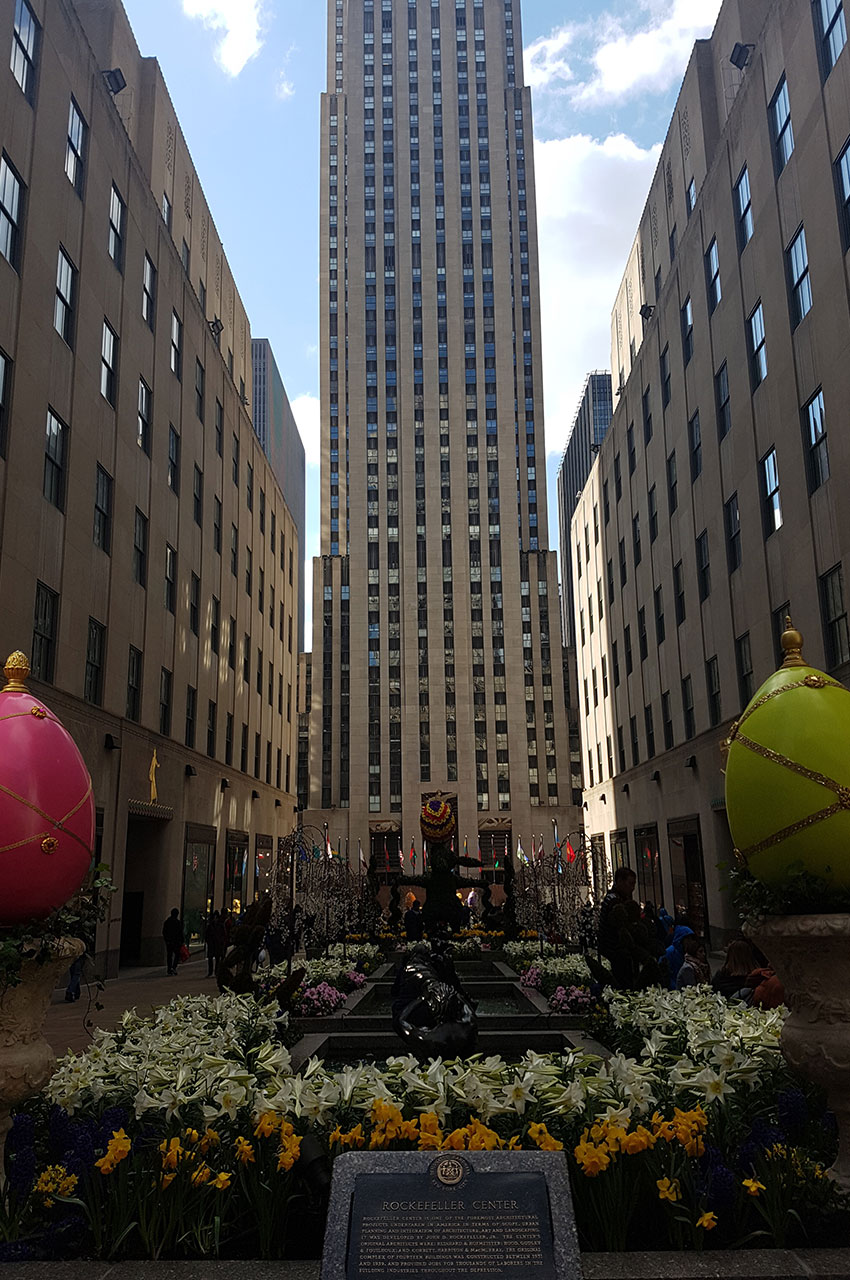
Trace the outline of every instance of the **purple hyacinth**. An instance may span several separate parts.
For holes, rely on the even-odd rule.
[[[807,1100],[803,1091],[795,1087],[791,1087],[780,1093],[777,1100],[779,1125],[786,1135],[790,1137],[796,1137],[805,1127],[809,1119],[809,1110]]]
[[[33,1117],[26,1113],[17,1113],[13,1119],[12,1126],[7,1138],[6,1149],[7,1153],[12,1154],[34,1145],[35,1139],[35,1123]]]

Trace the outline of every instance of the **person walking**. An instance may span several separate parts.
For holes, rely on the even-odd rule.
[[[424,930],[424,921],[421,912],[421,904],[419,900],[415,899],[411,906],[405,914],[404,920],[406,936],[409,941],[422,941]]]
[[[225,939],[225,933],[220,911],[215,910],[212,915],[207,928],[205,941],[208,966],[208,977],[213,975],[224,953]]]
[[[162,928],[162,935],[166,945],[167,961],[167,976],[176,976],[181,948],[184,944],[184,928],[179,914],[179,910],[176,906],[165,921]]]

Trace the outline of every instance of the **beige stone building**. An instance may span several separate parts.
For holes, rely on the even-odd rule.
[[[20,646],[32,656],[33,685],[73,732],[93,776],[99,851],[119,888],[97,945],[112,974],[120,964],[160,961],[162,919],[178,904],[195,938],[208,905],[239,909],[265,881],[277,837],[292,828],[294,811],[296,645],[291,640],[300,562],[292,518],[253,430],[247,392],[252,378],[250,327],[157,62],[140,55],[119,0],[9,0],[0,7],[0,631],[3,653]]]
[[[735,717],[779,661],[778,641],[788,609],[804,635],[808,660],[846,680],[850,672],[845,566],[850,558],[850,520],[839,496],[850,475],[850,439],[841,425],[850,394],[850,316],[846,253],[850,243],[850,70],[843,6],[785,0],[724,0],[712,38],[695,45],[612,317],[613,420],[571,525],[587,818],[598,882],[621,860],[637,867],[640,897],[686,906],[716,946],[735,924],[720,865],[731,858],[720,747]]]
[[[310,788],[307,822],[348,840],[352,859],[359,843],[394,866],[398,846],[420,852],[419,815],[424,798],[438,791],[457,801],[459,838],[480,839],[485,867],[531,834],[551,845],[553,818],[563,834],[580,824],[572,802],[555,553],[548,550],[537,243],[530,93],[523,83],[519,0],[448,0],[412,6],[404,0],[328,0],[328,83],[322,101],[321,268],[322,555],[314,565]]]

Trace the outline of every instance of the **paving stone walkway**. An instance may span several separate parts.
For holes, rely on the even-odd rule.
[[[116,1026],[126,1009],[135,1008],[145,1015],[168,1002],[177,994],[218,994],[216,979],[207,976],[207,960],[201,955],[180,965],[176,976],[166,976],[164,963],[154,968],[136,968],[122,971],[118,978],[107,982],[103,991],[99,991],[93,986],[82,985],[80,999],[72,1003],[64,1002],[64,988],[56,988],[45,1024],[45,1036],[58,1057],[70,1051],[81,1052],[91,1044],[91,1031],[96,1027],[110,1029]],[[99,1010],[95,1008],[96,1002],[104,1007]]]

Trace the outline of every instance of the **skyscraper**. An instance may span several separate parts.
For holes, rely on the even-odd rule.
[[[457,798],[459,836],[480,837],[485,866],[520,835],[551,835],[551,817],[563,831],[579,827],[571,796],[555,554],[548,550],[537,251],[530,92],[523,86],[519,0],[328,0],[328,88],[322,100],[321,265],[321,555],[314,564],[310,820],[392,854],[416,836],[422,798],[437,791]]]

